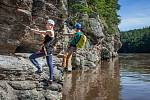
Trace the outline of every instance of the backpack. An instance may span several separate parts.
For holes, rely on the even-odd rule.
[[[76,47],[79,48],[83,48],[84,47],[87,40],[87,37],[83,34],[82,33],[79,40],[77,44],[76,42]]]

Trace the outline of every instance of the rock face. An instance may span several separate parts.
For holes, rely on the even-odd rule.
[[[45,30],[45,25],[47,18],[52,18],[56,23],[55,28],[56,38],[64,34],[62,33],[67,33],[68,28],[69,27],[64,25],[63,20],[70,19],[63,16],[65,16],[69,14],[72,15],[69,8],[66,8],[70,1],[71,2],[81,3],[85,5],[86,7],[86,0],[80,0],[76,1],[72,0],[67,1],[65,0],[56,0],[58,1],[52,0],[25,0],[21,1],[17,0],[10,1],[12,0],[1,0],[0,5],[1,6],[0,11],[0,36],[1,34],[0,41],[0,52],[1,54],[6,53],[6,54],[10,53],[19,52],[29,52],[34,51],[40,48],[40,46],[42,38],[36,35],[30,34],[32,33],[27,30],[26,26],[29,26],[33,28],[37,28],[41,30]],[[98,15],[93,13],[89,16],[90,15],[84,14],[80,15],[79,21],[80,21],[83,27],[84,34],[85,33],[88,37],[88,41],[85,50],[83,52],[87,51],[92,50],[91,52],[97,52],[97,57],[98,55],[99,59],[104,58],[108,58],[104,54],[103,52],[107,49],[100,49],[103,48],[103,47],[108,49],[109,54],[109,58],[117,55],[117,52],[120,47],[121,41],[120,43],[119,37],[117,38],[113,37],[116,35],[110,36],[108,36],[105,32],[104,26],[99,16]],[[63,39],[58,39],[59,48],[62,48],[62,45],[66,43],[68,40],[63,41]],[[119,36],[118,33],[113,33],[118,36]],[[64,38],[68,37],[66,36],[67,37],[62,37]]]
[[[36,35],[31,34],[26,28],[26,26],[29,26],[33,28],[37,28],[43,30],[45,29],[45,24],[48,17],[53,19],[56,23],[55,28],[56,36],[58,36],[62,35],[66,27],[62,22],[68,18],[62,17],[72,13],[68,7],[67,9],[67,5],[71,2],[81,3],[85,5],[86,7],[86,0],[80,0],[76,1],[72,0],[67,1],[65,0],[56,0],[58,1],[52,0],[21,0],[23,1],[17,0],[12,0],[14,1],[8,0],[1,0],[0,3],[1,8],[0,9],[0,36],[1,34],[0,41],[0,54],[4,53],[9,54],[7,53],[22,52],[29,52],[34,51],[40,48],[39,41],[43,40],[42,39],[42,38]],[[82,14],[82,15],[79,20],[81,23],[83,27],[83,29],[86,35],[88,35],[89,39],[89,43],[87,49],[89,50],[94,47],[99,48],[99,50],[95,52],[97,52],[101,53],[101,52],[100,48],[104,47],[108,49],[111,55],[111,52],[113,56],[117,55],[117,51],[120,47],[121,42],[120,42],[119,38],[114,38],[113,40],[113,36],[108,36],[105,32],[105,30],[101,20],[99,16],[98,15],[93,13],[90,16],[86,14]],[[119,36],[118,33],[113,33],[118,36]],[[61,43],[62,41],[60,38],[59,42]],[[112,44],[112,41],[116,42]],[[101,59],[101,56],[99,56],[99,59]],[[112,39],[107,39],[110,38]]]
[[[20,43],[22,37],[24,36],[25,32],[26,25],[29,25],[31,21],[31,13],[28,11],[31,11],[31,5],[32,1],[30,0],[23,0],[22,2],[17,0],[1,0],[0,3],[0,34],[0,52],[3,53],[11,53],[15,52],[15,50]]]
[[[98,19],[94,18],[89,18],[89,21],[91,26],[92,34],[93,32],[95,36],[101,38],[99,37],[104,37],[104,32],[103,34],[102,26]]]
[[[1,34],[0,41],[0,52],[1,54],[6,53],[6,54],[10,53],[21,52],[32,52],[40,48],[42,43],[43,38],[37,35],[31,34],[31,32],[25,27],[28,26],[42,30],[45,30],[45,26],[47,18],[50,18],[54,20],[56,24],[55,27],[55,35],[57,39],[60,35],[64,37],[60,39],[60,38],[55,41],[56,43],[57,49],[55,53],[54,51],[54,54],[58,54],[66,49],[67,42],[68,42],[70,38],[71,37],[62,35],[68,33],[68,28],[70,28],[71,23],[73,24],[71,17],[67,18],[63,16],[76,16],[69,10],[71,9],[66,7],[71,3],[75,2],[76,3],[81,3],[85,5],[86,6],[87,5],[86,0],[68,0],[70,1],[62,0],[25,0],[21,1],[17,0],[12,1],[8,0],[2,0],[0,6],[1,6],[0,11],[0,36]],[[100,19],[99,15],[98,15],[94,13],[90,15],[86,14],[81,14],[76,17],[79,17],[78,20],[82,25],[84,34],[86,34],[88,38],[87,44],[86,44],[85,48],[81,49],[78,49],[76,53],[74,54],[73,59],[76,59],[72,62],[74,66],[82,67],[91,65],[93,66],[101,59],[109,59],[112,57],[117,56],[117,52],[118,50],[121,46],[121,44],[118,33],[115,33],[112,35],[107,34],[101,19]],[[68,20],[66,24],[63,23],[64,20]]]
[[[45,25],[48,18],[50,18],[54,20],[56,24],[55,27],[56,41],[55,39],[57,50],[54,51],[54,63],[56,67],[54,68],[55,78],[54,76],[55,82],[51,86],[47,86],[46,81],[48,77],[48,69],[45,62],[43,58],[39,60],[41,65],[44,71],[41,76],[38,76],[34,74],[33,75],[34,71],[33,66],[28,59],[29,54],[17,54],[16,57],[8,56],[4,56],[0,55],[0,100],[57,100],[61,100],[61,93],[60,93],[62,86],[62,68],[60,68],[62,61],[62,53],[66,50],[68,41],[69,41],[70,37],[63,34],[67,34],[69,30],[73,25],[73,18],[71,19],[74,15],[70,10],[68,4],[75,2],[84,4],[86,7],[86,0],[1,0],[0,3],[0,54],[13,54],[16,52],[32,52],[40,48],[42,43],[43,38],[38,35],[31,34],[27,27],[28,26],[32,28],[36,28],[42,30],[46,29]],[[117,52],[121,45],[118,32],[112,35],[108,35],[105,30],[101,20],[98,15],[94,14],[89,15],[87,14],[81,14],[77,20],[81,23],[83,28],[82,31],[88,38],[85,48],[79,49],[73,55],[72,61],[73,69],[79,68],[80,69],[84,69],[95,68],[98,62],[102,59],[109,59],[114,56],[117,56]],[[66,16],[72,16],[68,18]]]
[[[62,81],[62,71],[56,67],[54,69],[55,76],[54,77],[55,81],[53,84],[49,85],[47,84],[46,80],[49,77],[48,68],[45,62],[45,59],[41,58],[39,60],[41,65],[44,72],[41,75],[41,76],[34,74],[34,66],[30,63],[28,58],[29,54],[17,54],[17,56],[16,57],[0,55],[0,100],[40,100],[60,100],[62,96],[60,91],[62,90],[62,85],[60,84]]]
[[[37,46],[37,40],[35,39],[36,37],[30,34],[26,34],[30,32],[26,29],[26,26],[35,27],[35,25],[38,29],[40,26],[40,29],[45,29],[45,25],[46,19],[44,18],[50,17],[52,18],[56,21],[56,23],[60,21],[58,20],[59,19],[55,20],[61,13],[60,12],[50,1],[40,0],[12,0],[1,0],[0,3],[0,36],[1,34],[0,41],[0,52],[1,54],[6,53],[4,54],[13,53],[17,50],[16,49],[19,51],[28,51],[34,49],[36,49],[40,46]],[[57,28],[57,27],[61,25],[57,24],[56,25],[56,29],[58,33],[59,32],[59,28]],[[56,4],[55,2],[54,0],[54,4]],[[60,3],[58,2],[57,2],[58,4]],[[28,48],[28,49],[25,48],[29,47]],[[57,17],[55,18],[52,17]],[[19,50],[20,49],[22,50]]]

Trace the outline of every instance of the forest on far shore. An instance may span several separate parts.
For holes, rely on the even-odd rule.
[[[122,46],[120,50],[118,51],[121,53],[150,53],[150,26],[145,28],[140,29],[136,29],[127,31],[121,32],[121,38]]]

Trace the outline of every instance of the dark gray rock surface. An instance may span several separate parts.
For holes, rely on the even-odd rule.
[[[48,77],[49,78],[48,67],[44,58],[39,58],[38,60],[41,66],[42,66],[43,72],[41,75],[34,74],[35,68],[31,63],[28,58],[28,56],[31,54],[24,54],[18,53],[17,56],[10,56],[0,55],[0,100],[41,100],[39,99],[46,100],[60,100],[62,95],[61,96],[62,84],[59,83],[63,81],[63,74],[61,70],[55,66],[54,71],[55,75],[54,77],[55,81],[51,84],[48,84],[47,81]],[[48,99],[45,99],[46,98]]]

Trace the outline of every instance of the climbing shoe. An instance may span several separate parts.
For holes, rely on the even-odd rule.
[[[63,69],[66,73],[68,70],[68,68],[66,67]]]
[[[68,72],[72,72],[72,67],[68,67]]]
[[[53,80],[48,80],[48,84],[52,84]]]
[[[72,72],[72,68],[66,67],[64,69],[65,72]]]
[[[41,74],[42,72],[39,68],[36,72],[35,70],[35,74]]]

